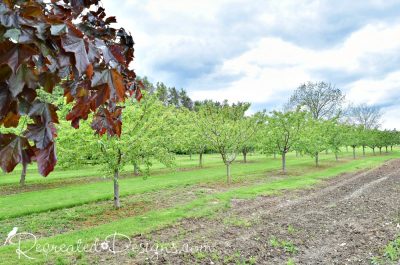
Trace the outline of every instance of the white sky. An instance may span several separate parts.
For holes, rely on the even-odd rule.
[[[302,1],[288,0],[217,0],[195,1],[173,0],[128,0],[122,1],[102,0],[107,14],[116,16],[119,24],[131,32],[135,41],[135,62],[134,67],[138,75],[147,76],[153,82],[162,81],[168,85],[186,89],[193,99],[207,99],[251,102],[254,110],[277,108],[287,101],[293,90],[306,81],[328,81],[345,91],[348,102],[380,105],[384,111],[383,128],[400,128],[400,37],[400,1],[354,1],[342,0],[333,2],[328,0],[306,0]]]

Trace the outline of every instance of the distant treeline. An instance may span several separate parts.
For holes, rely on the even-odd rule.
[[[215,101],[211,100],[195,101],[190,98],[186,90],[182,88],[178,89],[175,87],[169,87],[162,82],[157,82],[155,85],[149,81],[147,77],[138,77],[138,80],[142,81],[144,86],[144,90],[151,94],[156,94],[159,100],[166,106],[174,106],[178,108],[183,107],[194,111],[198,111],[201,106],[208,104],[212,104],[216,106],[221,106],[228,105],[227,99],[222,102]]]

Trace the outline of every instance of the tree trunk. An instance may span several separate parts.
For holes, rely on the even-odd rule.
[[[391,146],[391,151],[393,151],[393,146]]]
[[[346,152],[349,152],[348,147],[346,144]]]
[[[25,181],[27,168],[27,164],[23,163],[22,164],[22,170],[20,178],[20,186],[25,186]]]
[[[276,152],[274,152],[274,153],[273,156],[274,154],[274,159],[276,159]]]
[[[227,181],[228,184],[231,184],[231,176],[230,167],[230,163],[227,163],[226,166]]]
[[[315,159],[316,167],[320,166],[319,165],[319,154],[317,151],[315,154]]]
[[[190,160],[192,160],[192,153],[189,154]]]
[[[375,156],[376,155],[375,150],[375,148],[371,148],[373,149],[373,155]]]
[[[365,145],[362,146],[363,150],[363,156],[365,157],[366,154],[365,149]]]
[[[327,150],[326,148],[325,153],[328,154],[328,149]]]
[[[381,156],[382,154],[382,147],[379,147],[379,150]]]
[[[243,162],[246,163],[247,163],[247,151],[245,150],[242,151],[243,155]]]
[[[388,146],[385,146],[386,152],[387,154],[388,152]]]
[[[117,168],[114,172],[114,205],[116,209],[120,208],[120,204],[119,191],[119,182],[118,184],[119,178],[119,171]]]
[[[353,146],[352,149],[353,147],[353,159],[356,159],[356,147]]]
[[[136,162],[132,165],[134,166],[134,175],[137,176],[139,175],[139,168]]]
[[[340,160],[338,158],[338,154],[339,153],[335,152],[335,157],[336,161]]]
[[[284,151],[282,154],[282,170],[285,175],[286,173],[286,154]]]
[[[204,153],[200,152],[199,157],[199,167],[203,167],[203,154]]]
[[[297,149],[296,151],[296,159],[299,155]]]
[[[114,170],[114,205],[116,209],[120,208],[120,204],[119,187],[119,167],[121,163],[122,155],[122,153],[120,149],[118,149],[117,167]]]

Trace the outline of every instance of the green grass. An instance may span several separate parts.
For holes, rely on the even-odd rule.
[[[194,200],[180,203],[173,207],[149,211],[141,215],[122,219],[105,224],[59,235],[52,237],[39,239],[37,243],[44,244],[60,245],[62,244],[73,245],[80,239],[91,244],[97,238],[103,238],[115,232],[128,235],[146,233],[171,224],[185,218],[210,216],[229,207],[232,198],[253,198],[260,195],[275,194],[286,190],[307,188],[325,179],[339,174],[377,166],[390,158],[399,157],[399,153],[395,152],[390,155],[371,157],[339,163],[329,163],[325,162],[325,166],[318,169],[313,169],[311,160],[305,157],[290,161],[289,168],[295,168],[296,174],[262,183],[254,183],[247,186],[233,187],[215,194],[201,194]],[[91,184],[75,187],[61,188],[38,193],[32,192],[8,196],[0,200],[2,207],[1,212],[2,216],[11,215],[3,209],[3,205],[8,206],[8,211],[15,215],[23,213],[28,214],[30,210],[23,205],[33,199],[35,203],[31,202],[31,206],[40,211],[44,211],[49,208],[47,204],[59,207],[64,207],[62,203],[54,203],[51,199],[62,201],[66,198],[72,204],[79,203],[87,197],[96,198],[107,189],[101,186],[107,184],[110,193],[111,187],[110,183],[95,183],[103,185],[98,186]],[[160,176],[151,177],[146,180],[140,179],[128,179],[121,182],[121,187],[127,192],[147,192],[151,190],[159,190],[166,187],[170,188],[197,183],[224,181],[224,169],[221,165],[200,170],[185,172],[177,172]],[[279,160],[265,160],[261,159],[255,163],[235,165],[233,173],[236,176],[242,174],[264,174],[266,169],[276,170],[279,166]],[[0,259],[7,264],[20,264],[29,263],[26,259],[18,260],[15,253],[15,246],[0,247]],[[42,254],[30,252],[38,260],[34,261],[38,264],[48,261],[53,261],[59,257],[51,253],[47,258]],[[24,248],[31,246],[32,242],[21,242]],[[15,205],[19,205],[24,211],[16,209]],[[66,192],[74,192],[75,198]],[[15,207],[5,205],[4,202],[9,203]],[[94,192],[87,189],[96,187]],[[97,193],[97,188],[102,188],[101,192]],[[6,200],[12,196],[15,200]],[[81,195],[76,191],[85,193]],[[332,157],[323,157],[327,159]]]
[[[274,248],[278,248],[281,249],[287,253],[293,254],[297,252],[297,248],[294,244],[293,242],[286,240],[281,240],[277,238],[274,236],[272,236],[269,241],[270,246]]]
[[[106,175],[102,170],[102,166],[85,166],[78,169],[64,169],[56,166],[55,171],[45,178],[38,173],[36,164],[28,165],[26,184],[48,183],[55,181],[61,181],[71,179],[92,177],[96,178]],[[177,155],[175,168],[193,168],[198,166],[198,155],[193,155],[191,160],[188,155]],[[7,174],[2,172],[0,174],[0,185],[13,184],[18,184],[21,171],[21,166],[17,166],[13,172]],[[220,156],[213,154],[209,155],[204,155],[204,158],[206,165],[212,165],[220,163]],[[151,173],[155,173],[161,170],[165,170],[165,166],[155,160],[151,169]],[[133,172],[133,165],[127,165],[122,172]]]
[[[229,226],[244,227],[250,227],[252,225],[249,221],[242,218],[236,217],[228,217],[223,220],[224,224]]]
[[[289,258],[289,259],[286,264],[287,265],[295,265],[295,263],[293,259]]]
[[[93,183],[63,186],[43,191],[37,191],[18,193],[0,198],[0,220],[36,213],[71,207],[98,201],[109,200],[113,197],[113,187],[111,182],[97,182]],[[146,179],[140,178],[128,178],[120,180],[120,191],[121,197],[155,191],[168,188],[175,188],[204,183],[205,184],[215,182],[225,182],[225,168],[222,162],[200,169],[185,171],[171,171],[163,174],[151,176]],[[280,159],[265,158],[264,156],[254,156],[253,160],[250,164],[238,163],[234,164],[232,168],[232,174],[234,179],[243,176],[250,177],[255,174],[265,172],[269,170],[277,170],[280,166]],[[303,157],[295,159],[293,158],[287,162],[289,172],[300,173],[312,167],[312,160],[308,157]],[[329,156],[321,156],[321,162],[325,161],[332,158]]]
[[[399,264],[400,260],[400,234],[396,239],[388,243],[384,248],[381,256],[376,256],[372,258],[371,263],[375,265],[391,264],[396,265],[394,264]]]
[[[88,178],[97,178],[105,176],[101,166],[85,166],[78,169],[64,169],[56,166],[55,171],[45,178],[38,173],[36,163],[28,166],[26,183],[27,185],[34,184],[40,184],[63,181],[71,179]],[[198,155],[193,155],[191,160],[189,155],[178,155],[175,161],[175,168],[179,169],[182,168],[196,168],[198,165]],[[13,172],[7,174],[0,171],[0,185],[16,185],[19,183],[19,179],[21,172],[21,166],[17,166]],[[212,166],[221,164],[221,157],[217,154],[208,154],[203,156],[204,162],[206,166]],[[152,175],[160,173],[165,173],[166,168],[160,163],[154,160],[150,173]],[[250,162],[256,159],[264,158],[265,156],[249,154],[248,158]],[[133,172],[133,165],[128,165],[124,168],[123,173],[128,173]],[[341,156],[349,156],[353,155],[350,147],[348,153],[344,148]],[[297,159],[293,153],[289,153],[288,156],[288,162],[292,159]],[[362,154],[360,147],[357,151],[357,156]],[[327,156],[333,160],[333,154],[331,153]],[[238,157],[237,161],[239,161],[243,158]],[[323,152],[320,156],[326,156]],[[368,155],[371,155],[371,152],[367,152]],[[279,160],[279,155],[276,160]],[[272,160],[270,155],[270,160]]]

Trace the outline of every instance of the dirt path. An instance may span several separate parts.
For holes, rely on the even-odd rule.
[[[377,255],[382,248],[400,232],[400,160],[394,160],[377,169],[353,174],[346,174],[324,182],[312,189],[288,192],[284,196],[272,197],[262,197],[252,200],[236,200],[232,202],[232,209],[215,219],[190,219],[147,236],[134,237],[134,242],[143,246],[165,246],[169,251],[200,247],[200,251],[182,251],[178,254],[157,250],[149,251],[145,254],[127,253],[114,256],[106,254],[98,257],[100,261],[107,261],[107,264],[269,264],[289,264],[290,260],[297,264],[370,264],[371,257]]]

